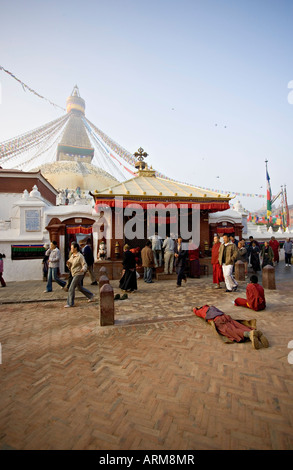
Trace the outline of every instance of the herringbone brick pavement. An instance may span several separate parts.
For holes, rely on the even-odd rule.
[[[2,364],[0,370],[0,449],[78,449],[137,450],[258,449],[293,449],[293,366],[288,361],[288,342],[293,339],[292,282],[287,280],[275,291],[266,291],[268,306],[265,312],[255,312],[234,307],[230,301],[237,296],[212,290],[207,279],[188,280],[187,286],[177,290],[168,281],[147,285],[139,283],[139,290],[126,301],[115,302],[117,323],[111,327],[98,327],[98,303],[89,304],[83,299],[77,301],[77,308],[63,309],[64,302],[50,302],[0,305],[0,338],[2,349]],[[225,344],[214,334],[210,326],[192,314],[192,306],[210,302],[237,318],[256,318],[258,327],[264,331],[270,342],[269,349],[254,350],[249,343]]]

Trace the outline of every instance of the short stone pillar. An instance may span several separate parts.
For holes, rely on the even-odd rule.
[[[114,325],[114,291],[111,285],[109,284],[104,284],[100,290],[100,326],[105,326]]]
[[[276,289],[275,278],[275,269],[274,267],[270,265],[266,265],[262,270],[262,284],[264,289],[272,289],[270,290]]]
[[[101,289],[104,284],[109,284],[109,280],[107,276],[108,275],[101,275],[99,279],[99,288]]]
[[[107,277],[107,271],[106,266],[105,268],[104,266],[100,268],[99,273],[99,277],[103,275],[106,275]]]
[[[243,261],[239,260],[235,263],[235,279],[239,281],[244,281],[245,279],[245,264]]]

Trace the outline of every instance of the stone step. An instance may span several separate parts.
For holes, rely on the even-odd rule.
[[[175,280],[177,279],[177,275],[176,273],[170,274],[160,273],[156,273],[156,279],[159,280]]]

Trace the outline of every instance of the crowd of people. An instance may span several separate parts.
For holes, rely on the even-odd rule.
[[[237,241],[235,237],[224,234],[222,244],[219,237],[215,236],[212,252],[213,280],[218,289],[222,281],[226,283],[226,292],[236,291],[238,286],[233,274],[234,263],[239,259],[246,264],[246,273],[257,243],[252,238],[247,245],[244,240]],[[207,321],[213,323],[217,332],[228,341],[240,342],[247,340],[251,341],[253,348],[268,347],[269,343],[265,335],[247,322],[237,321],[214,306],[206,305],[202,307],[195,307],[193,310],[196,315],[203,318]],[[189,258],[189,273],[198,277],[199,269],[199,250],[190,239],[188,249],[183,245],[181,236],[177,240],[167,237],[161,244],[161,248],[164,248],[165,274],[172,273],[174,266],[177,274],[177,287],[181,286],[182,281],[186,281],[186,262]],[[162,265],[163,258],[157,233],[145,245],[141,252],[142,265],[144,269],[144,282],[152,284],[152,268]],[[265,296],[263,287],[259,285],[257,276],[255,274],[250,277],[250,281],[246,288],[246,298],[237,297],[233,303],[238,307],[245,307],[256,311],[260,311],[266,308]],[[120,281],[120,288],[127,292],[133,292],[137,290],[137,278],[135,253],[132,252],[129,246],[125,244],[123,260],[123,275]],[[271,261],[271,246],[267,251],[266,244],[262,252],[263,266],[267,262],[266,257],[268,251]],[[195,257],[193,251],[198,251]],[[197,261],[195,265],[191,263]]]
[[[129,287],[125,280],[129,277],[125,272],[129,269],[128,266],[131,262],[131,268],[134,272],[139,260],[144,270],[144,281],[147,283],[153,283],[153,269],[160,267],[164,268],[164,274],[171,274],[175,271],[177,275],[177,281],[176,286],[180,287],[183,281],[187,283],[187,277],[196,278],[200,278],[200,249],[190,239],[187,247],[180,236],[177,240],[168,236],[163,241],[156,232],[146,243],[140,254],[141,260],[138,256],[138,248],[131,249],[127,244],[124,248],[123,275],[120,285],[123,290],[132,291],[136,290],[136,280],[133,275],[133,284]],[[221,283],[225,283],[226,288],[226,292],[232,292],[237,290],[238,284],[234,276],[235,265],[236,261],[240,260],[244,262],[246,279],[248,275],[248,267],[251,267],[254,274],[262,270],[267,264],[274,265],[279,262],[280,243],[273,237],[261,247],[258,241],[254,240],[252,235],[247,242],[243,239],[237,240],[234,235],[224,234],[221,242],[219,235],[215,235],[211,255],[211,262],[213,269],[213,282],[216,288],[221,288]],[[292,242],[288,239],[284,245],[286,262],[286,266],[291,266],[292,246]]]
[[[266,308],[264,289],[258,282],[257,272],[267,265],[275,265],[279,263],[280,244],[273,236],[269,242],[265,241],[262,247],[257,240],[250,236],[248,241],[242,239],[238,241],[234,235],[224,234],[221,241],[219,236],[215,234],[211,254],[211,262],[213,269],[213,283],[217,289],[221,288],[221,283],[225,284],[226,292],[236,292],[238,284],[234,276],[235,263],[239,260],[244,263],[246,279],[248,275],[248,266],[254,272],[247,285],[245,298],[237,298],[232,302],[235,306],[248,308],[255,311],[260,311]],[[154,268],[162,267],[164,262],[164,272],[167,276],[175,271],[177,275],[176,287],[181,287],[182,281],[187,282],[187,274],[193,278],[200,278],[200,249],[190,239],[188,243],[184,243],[181,236],[176,239],[167,236],[163,241],[156,232],[147,242],[141,251],[126,244],[123,251],[123,268],[119,286],[124,292],[133,292],[137,290],[137,280],[140,276],[136,270],[140,264],[144,270],[143,278],[145,283],[153,283]],[[72,242],[69,257],[66,263],[69,271],[69,276],[67,283],[59,277],[59,265],[61,254],[56,241],[52,241],[46,248],[45,255],[43,259],[43,278],[47,283],[45,292],[51,292],[53,280],[68,293],[66,307],[74,307],[75,292],[77,288],[90,302],[94,301],[94,294],[83,286],[84,276],[88,271],[92,285],[98,285],[94,272],[94,258],[91,246],[91,241],[89,237],[85,243]],[[214,324],[217,331],[228,340],[239,342],[249,338],[254,348],[268,347],[268,340],[262,333],[254,327],[235,320],[214,306],[205,305],[192,309],[196,315]],[[290,267],[293,247],[293,242],[289,238],[284,242],[285,263],[286,267]],[[0,280],[2,287],[6,286],[3,276],[3,259],[5,255],[0,253]]]
[[[221,288],[221,283],[225,282],[226,292],[237,291],[238,284],[233,275],[236,261],[240,260],[244,263],[245,269],[245,276],[247,279],[248,271],[249,266],[255,275],[267,265],[276,266],[279,262],[280,243],[273,236],[270,241],[265,241],[262,248],[259,242],[250,236],[248,241],[242,239],[238,241],[233,235],[224,234],[222,243],[219,236],[215,234],[212,250],[211,262],[213,267],[213,282],[216,288]],[[286,266],[291,266],[292,249],[293,245],[289,238],[284,244],[285,260]]]
[[[181,236],[176,239],[172,237],[168,236],[163,240],[156,233],[148,239],[144,247],[141,251],[141,258],[137,258],[138,252],[136,248],[132,249],[127,244],[124,246],[123,263],[123,268],[122,277],[119,284],[121,289],[127,292],[134,292],[137,288],[137,279],[138,275],[136,271],[137,266],[140,262],[144,272],[144,282],[149,283],[153,283],[153,279],[154,269],[164,265],[164,274],[170,275],[176,272],[177,276],[177,281],[176,286],[181,288],[182,281],[187,282],[187,275],[192,278],[200,278],[200,264],[199,260],[200,254],[199,246],[198,248],[191,239],[186,247]]]
[[[145,283],[153,283],[154,269],[162,266],[164,274],[169,275],[176,272],[177,276],[176,287],[181,287],[182,282],[187,282],[187,277],[200,278],[200,249],[190,239],[187,246],[180,236],[176,239],[172,236],[168,236],[163,240],[156,233],[147,240],[141,253],[139,248],[131,248],[126,244],[123,249],[122,274],[119,285],[124,292],[133,292],[137,290],[138,266],[143,266],[143,278]],[[237,240],[234,235],[224,234],[221,241],[219,235],[215,235],[211,253],[211,262],[213,270],[213,283],[217,289],[221,288],[221,283],[225,284],[226,292],[232,292],[237,290],[238,284],[234,276],[235,264],[238,260],[243,261],[245,268],[245,279],[248,275],[248,267],[250,267],[255,275],[268,264],[273,266],[279,263],[280,243],[273,237],[261,247],[258,241],[251,236],[248,241],[243,239]],[[91,240],[89,237],[85,244],[79,246],[76,242],[71,245],[70,257],[66,264],[69,270],[69,279],[67,283],[58,277],[60,256],[60,252],[55,241],[51,242],[50,247],[47,247],[43,261],[43,279],[47,281],[46,292],[52,292],[52,279],[68,293],[68,301],[66,306],[74,306],[74,292],[77,287],[91,301],[92,293],[83,287],[83,279],[85,272],[89,273],[92,285],[97,285],[97,281],[93,271],[94,258],[91,246]],[[293,244],[289,238],[284,244],[285,260],[286,266],[291,266],[291,261]],[[2,260],[0,255],[0,280],[3,287],[5,282],[2,276],[1,265]],[[75,276],[74,283],[71,282]]]

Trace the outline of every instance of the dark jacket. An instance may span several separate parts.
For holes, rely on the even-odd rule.
[[[219,264],[221,265],[225,263],[227,265],[233,265],[236,260],[237,256],[237,249],[234,243],[232,242],[228,242],[227,246],[226,244],[222,243],[219,250]],[[223,255],[225,252],[225,260],[223,260]]]
[[[187,259],[188,251],[183,249],[181,243],[179,251],[178,249],[178,244],[176,243],[175,242],[174,253],[180,255],[177,257],[175,257],[175,266],[177,267],[181,267],[185,266],[186,260]]]
[[[239,260],[243,262],[246,262],[247,260],[247,249],[244,247],[240,247],[242,248],[238,248],[237,255],[237,260]]]
[[[128,250],[123,253],[123,268],[126,270],[135,269],[136,267],[135,257],[133,253],[132,252]]]
[[[88,245],[87,244],[83,250],[83,254],[86,262],[88,266],[90,266],[94,264],[94,259],[91,247]]]

